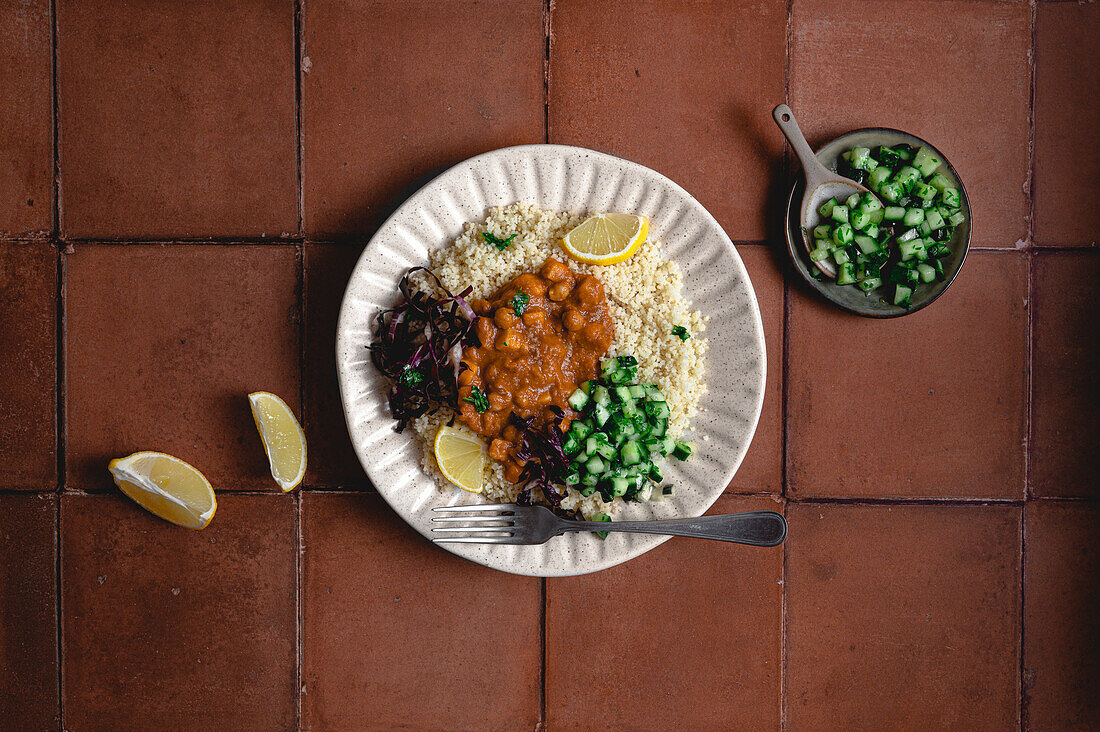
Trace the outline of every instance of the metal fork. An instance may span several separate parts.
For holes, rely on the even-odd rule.
[[[434,508],[436,512],[449,514],[472,513],[468,516],[450,515],[433,517],[433,541],[439,543],[468,543],[532,545],[545,543],[550,538],[571,532],[596,531],[661,534],[718,540],[760,546],[777,546],[786,538],[787,525],[783,515],[773,511],[758,511],[667,520],[614,522],[580,521],[561,518],[544,506],[522,506],[515,504],[488,504],[484,505],[460,505]],[[466,526],[439,526],[456,523],[471,524]]]

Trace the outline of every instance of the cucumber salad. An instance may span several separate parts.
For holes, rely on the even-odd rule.
[[[657,386],[635,382],[638,362],[632,355],[602,360],[599,378],[584,382],[569,398],[570,406],[580,414],[571,424],[562,444],[562,450],[570,461],[563,479],[565,484],[575,488],[585,497],[598,492],[605,503],[618,496],[629,502],[660,501],[673,495],[673,487],[669,485],[659,487],[663,480],[660,465],[668,454],[685,461],[695,450],[693,443],[675,440],[667,435],[670,412],[664,396]]]
[[[880,146],[876,148],[856,147],[842,154],[841,173],[864,185],[879,196],[854,193],[845,200],[829,199],[817,209],[823,221],[811,231],[813,247],[809,257],[813,263],[831,260],[836,265],[838,285],[853,285],[868,294],[883,286],[893,286],[892,303],[909,309],[912,295],[919,284],[934,282],[945,277],[943,261],[952,251],[949,244],[956,228],[966,220],[961,208],[961,193],[946,176],[938,172],[942,162],[927,146],[916,149],[902,143],[894,147]],[[816,266],[813,273],[820,278],[824,275]]]

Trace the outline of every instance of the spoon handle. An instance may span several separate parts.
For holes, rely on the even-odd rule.
[[[793,112],[787,104],[780,104],[773,109],[773,117],[776,123],[792,147],[800,161],[807,179],[807,192],[815,187],[813,183],[833,176],[819,161],[807,142],[797,123]]]

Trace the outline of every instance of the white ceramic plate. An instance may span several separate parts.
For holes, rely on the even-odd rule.
[[[617,517],[626,520],[702,515],[723,492],[745,455],[756,426],[762,403],[766,369],[763,331],[754,289],[733,244],[715,219],[679,185],[642,165],[591,150],[561,145],[529,145],[498,150],[466,160],[438,176],[401,205],[372,238],[357,263],[345,292],[337,329],[337,367],[344,410],[353,446],[371,482],[394,510],[419,532],[428,538],[433,507],[484,501],[459,489],[443,492],[420,467],[420,446],[410,430],[397,434],[386,401],[387,382],[372,366],[367,348],[378,311],[397,303],[397,282],[408,268],[426,264],[429,251],[457,238],[466,222],[484,220],[490,207],[524,200],[550,210],[609,211],[645,214],[651,219],[650,237],[661,240],[663,253],[681,264],[688,296],[708,321],[707,391],[693,425],[699,452],[687,462],[668,460],[665,478],[677,487],[674,499],[658,503],[630,504]],[[611,533],[605,541],[589,533],[561,536],[539,546],[440,544],[442,548],[489,567],[518,574],[552,576],[583,574],[614,566],[656,547],[668,537]]]

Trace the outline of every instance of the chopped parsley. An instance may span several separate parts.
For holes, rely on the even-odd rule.
[[[678,337],[683,341],[688,340],[691,336],[687,329],[681,325],[677,325],[672,328],[671,334]]]
[[[406,365],[398,377],[398,382],[403,385],[408,386],[419,384],[424,381],[424,375],[418,370],[408,365]]]
[[[495,246],[498,251],[502,251],[508,247],[512,242],[516,235],[515,233],[511,234],[507,239],[502,239],[489,232],[484,232],[482,235],[486,240],[489,243]]]
[[[478,387],[473,386],[471,390],[471,396],[464,398],[463,401],[473,404],[478,413],[483,413],[488,410],[489,406],[488,400],[484,393],[482,393]]]
[[[511,302],[511,306],[517,317],[522,316],[528,304],[530,297],[526,293],[520,292],[513,296]]]

